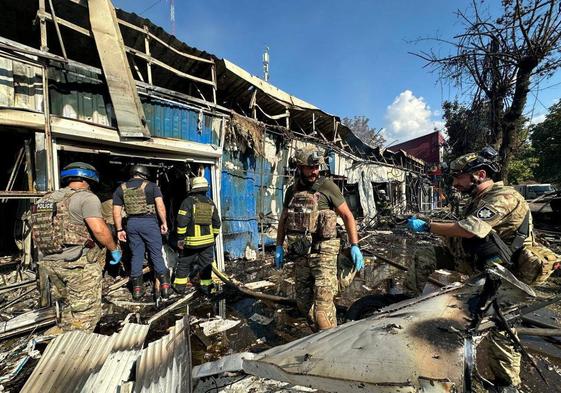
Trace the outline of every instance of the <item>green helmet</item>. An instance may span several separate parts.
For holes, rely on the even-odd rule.
[[[303,148],[297,149],[293,158],[296,165],[313,166],[320,165],[324,163],[324,157],[318,152],[317,148],[313,147],[305,147]]]
[[[451,176],[458,176],[465,173],[471,173],[479,169],[484,169],[490,172],[491,175],[500,172],[500,165],[495,160],[498,154],[492,147],[486,146],[479,154],[473,153],[469,153],[461,156],[452,161],[449,166],[449,172]]]

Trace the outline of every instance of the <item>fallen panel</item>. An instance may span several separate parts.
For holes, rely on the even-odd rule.
[[[149,325],[129,324],[125,325],[121,332],[114,338],[111,352],[99,371],[89,377],[82,391],[83,393],[106,392],[119,392],[118,388],[122,382],[128,380],[136,360],[140,354],[147,334],[149,329]]]
[[[90,18],[90,23],[112,102],[120,134],[125,137],[151,137],[145,126],[146,122],[143,109],[129,65],[126,55],[123,41],[113,6],[109,0],[88,0],[88,6]]]
[[[484,317],[476,332],[467,333],[473,323],[469,305],[477,301],[485,283],[485,275],[478,275],[465,284],[456,283],[442,289],[438,292],[394,304],[366,319],[350,322],[333,329],[317,333],[249,357],[245,354],[231,355],[221,360],[195,367],[193,371],[194,379],[240,369],[257,377],[333,392],[414,393],[445,393],[470,390],[473,363],[475,355],[474,339],[485,334],[494,326],[488,315]],[[519,310],[516,304],[527,303],[535,293],[496,266],[488,274],[503,281],[496,295],[507,319],[517,318]]]
[[[98,381],[108,387],[110,381],[114,381],[113,390],[105,389],[99,390],[97,385],[88,391],[108,392],[115,391],[122,378],[127,378],[133,365],[125,354],[121,353],[125,364],[117,366],[119,353],[129,348],[134,348],[142,344],[147,332],[147,327],[143,325],[129,324],[120,333],[108,336],[77,331],[68,332],[55,338],[48,346],[36,367],[23,388],[22,393],[49,392],[53,393],[62,392],[82,392],[90,378],[96,379],[107,360],[115,368],[110,375]],[[131,367],[126,370],[127,363]]]
[[[136,381],[134,391],[137,393],[145,393],[149,392],[158,393],[163,392],[170,393],[191,392],[191,359],[189,339],[188,334],[189,322],[186,316],[182,319],[178,320],[168,335],[158,340],[151,343],[143,350],[141,355],[137,362],[136,371]]]
[[[34,310],[20,315],[0,324],[0,340],[10,337],[16,336],[42,327],[47,327],[55,324],[56,320],[56,314],[54,308],[41,308],[43,309]]]

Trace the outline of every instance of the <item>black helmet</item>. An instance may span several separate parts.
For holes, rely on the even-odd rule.
[[[89,180],[98,183],[99,181],[99,176],[96,168],[89,164],[82,162],[74,162],[64,167],[60,174],[61,182],[66,183],[74,179],[84,180]]]
[[[144,178],[147,179],[150,175],[149,169],[145,166],[141,165],[133,165],[130,170],[130,176],[133,177],[136,175],[140,175]]]
[[[499,173],[501,168],[499,163],[496,161],[498,154],[494,148],[487,146],[481,150],[479,154],[469,153],[459,157],[452,161],[449,166],[449,172],[451,176],[458,176],[464,173],[471,173],[479,169],[484,169],[490,172],[490,175]]]

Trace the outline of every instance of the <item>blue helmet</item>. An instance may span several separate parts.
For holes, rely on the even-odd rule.
[[[99,182],[99,178],[97,170],[92,165],[82,162],[74,162],[64,167],[60,174],[61,181],[64,183],[76,178],[88,180],[98,183]]]

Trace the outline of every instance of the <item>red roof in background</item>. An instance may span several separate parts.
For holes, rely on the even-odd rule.
[[[423,160],[428,164],[437,164],[441,162],[442,157],[440,157],[440,148],[445,142],[443,135],[438,131],[398,144],[394,145],[388,148],[393,151],[402,150],[415,157]]]

